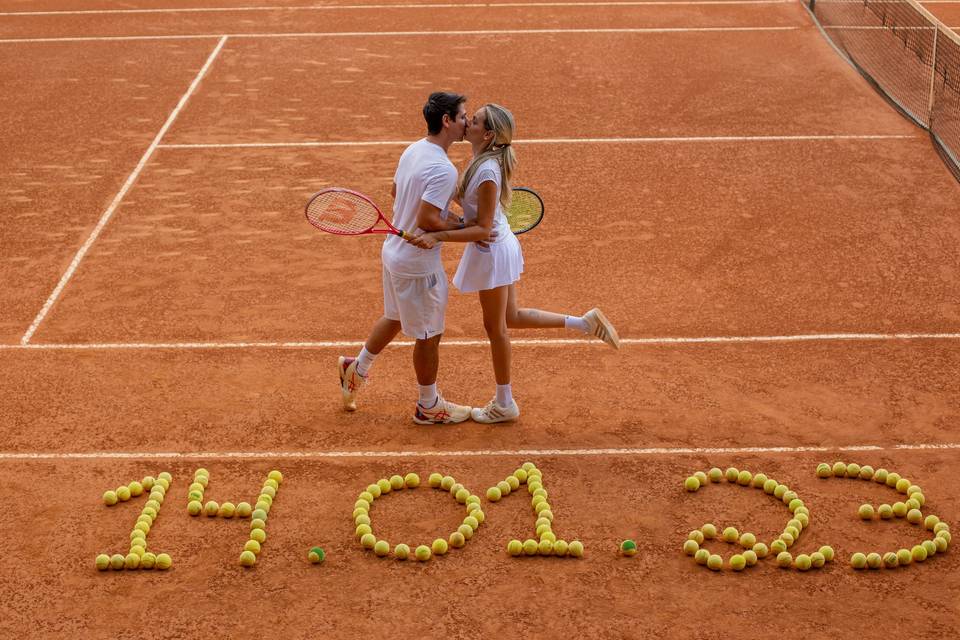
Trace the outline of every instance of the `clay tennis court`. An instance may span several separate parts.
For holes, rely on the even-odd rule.
[[[6,637],[383,637],[760,638],[854,634],[891,620],[918,639],[960,635],[960,563],[955,548],[904,568],[856,571],[850,554],[908,549],[934,534],[901,518],[862,522],[857,507],[901,500],[895,489],[876,483],[816,476],[817,463],[842,461],[895,471],[924,489],[923,511],[953,525],[960,515],[954,484],[960,461],[960,185],[924,131],[902,116],[833,48],[801,2],[368,3],[267,6],[249,1],[0,0],[0,203],[0,366],[0,475],[5,517],[0,520],[0,633]],[[518,288],[522,304],[575,314],[600,306],[625,338],[621,351],[559,331],[514,332],[514,389],[524,414],[516,424],[418,427],[410,420],[415,391],[408,340],[384,351],[354,415],[342,412],[333,368],[338,354],[355,354],[382,309],[379,240],[322,235],[303,219],[303,205],[320,188],[337,185],[364,191],[389,211],[391,178],[403,147],[423,134],[420,107],[435,89],[457,89],[469,95],[468,111],[491,100],[511,108],[518,121],[519,184],[537,188],[547,205],[543,224],[520,238],[527,267]],[[710,522],[773,540],[793,516],[780,499],[727,482],[686,492],[683,479],[712,467],[747,469],[787,484],[809,507],[810,524],[790,550],[795,557],[831,544],[837,560],[807,572],[780,568],[771,556],[742,571],[709,571],[680,550],[690,531]],[[417,472],[424,485],[378,499],[369,512],[378,538],[416,545],[449,535],[463,520],[463,505],[426,484],[432,471],[451,476],[481,498],[486,519],[466,546],[424,563],[377,557],[358,544],[352,512],[359,493],[378,478]],[[477,297],[451,293],[438,384],[448,398],[481,406],[494,386]],[[102,493],[166,470],[173,478],[148,544],[173,558],[169,571],[96,571],[96,555],[123,553],[145,496],[107,508]],[[485,491],[529,460],[542,471],[558,537],[584,542],[584,558],[510,557],[506,542],[536,537],[528,492],[490,503]],[[255,567],[238,565],[250,522],[187,515],[188,489],[200,467],[209,469],[208,499],[253,502],[270,470],[284,473]],[[933,2],[924,6],[949,27],[960,27],[960,2]],[[715,539],[703,545],[726,560],[738,548]],[[461,248],[443,250],[448,273],[456,268]],[[625,538],[638,541],[634,558],[617,553]],[[327,550],[323,565],[306,560],[313,545]],[[454,162],[465,160],[468,145],[453,145]]]

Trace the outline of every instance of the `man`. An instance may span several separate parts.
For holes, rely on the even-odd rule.
[[[417,424],[445,424],[462,422],[470,417],[472,408],[446,401],[439,392],[436,383],[439,364],[439,345],[443,331],[448,292],[447,278],[441,262],[439,244],[431,249],[421,249],[390,233],[382,246],[384,312],[371,331],[357,358],[339,357],[338,368],[343,404],[347,411],[356,411],[356,394],[365,382],[375,358],[400,332],[416,340],[413,352],[413,362],[419,386],[419,397],[413,418]],[[392,223],[396,228],[416,233],[453,229],[459,226],[454,217],[447,223],[447,208],[457,186],[457,170],[447,156],[451,144],[463,139],[467,123],[464,95],[437,91],[430,95],[423,109],[428,135],[407,147],[400,158],[393,182],[394,212]]]

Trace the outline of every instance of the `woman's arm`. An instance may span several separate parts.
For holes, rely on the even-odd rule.
[[[483,181],[478,188],[478,212],[476,224],[461,229],[439,230],[423,234],[411,240],[413,244],[427,249],[431,248],[438,242],[444,241],[453,242],[474,242],[490,240],[496,206],[496,184],[492,181]]]

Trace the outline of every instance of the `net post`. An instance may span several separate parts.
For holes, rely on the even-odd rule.
[[[937,70],[937,51],[938,39],[940,31],[940,26],[934,22],[934,37],[932,51],[932,65],[930,87],[928,110],[929,113],[928,120],[932,130],[932,121],[935,97],[935,81]]]

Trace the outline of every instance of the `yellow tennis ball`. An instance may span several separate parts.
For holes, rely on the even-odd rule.
[[[913,484],[909,480],[905,478],[900,478],[897,482],[895,486],[896,490],[900,493],[906,494],[909,488]]]
[[[722,557],[716,554],[712,554],[708,556],[706,564],[708,568],[714,571],[718,571],[722,568],[723,562]]]
[[[319,564],[323,562],[325,558],[325,553],[323,549],[319,547],[312,547],[308,553],[308,559],[311,563],[315,564]]]
[[[874,474],[874,470],[871,466],[867,465],[862,465],[860,471],[859,478],[865,480],[870,480]]]
[[[245,518],[250,517],[252,512],[252,508],[250,504],[246,502],[241,502],[237,504],[235,513],[237,517]]]
[[[770,552],[778,554],[786,551],[787,547],[786,542],[779,538],[772,541],[769,548]]]
[[[826,562],[833,562],[835,555],[835,553],[832,547],[826,545],[819,548],[819,553],[824,557]]]
[[[395,546],[394,551],[394,556],[399,560],[405,560],[409,558],[410,552],[410,548],[407,544],[401,543]]]
[[[747,549],[751,549],[756,543],[756,536],[753,534],[748,532],[741,535],[739,541],[742,546]]]
[[[131,493],[129,487],[125,486],[121,486],[116,489],[115,493],[119,501],[128,501],[131,497]]]
[[[369,550],[374,548],[377,541],[376,537],[371,533],[364,533],[360,539],[360,543],[364,548]]]
[[[136,497],[142,495],[144,490],[143,486],[140,482],[136,481],[129,482],[128,489],[131,496]]]
[[[456,501],[461,504],[465,504],[467,498],[470,494],[468,490],[463,488],[456,492],[455,497]]]
[[[519,480],[521,484],[526,483],[528,475],[526,470],[522,468],[518,468],[518,469],[514,471],[513,475]]]
[[[456,530],[464,536],[465,540],[469,540],[473,537],[474,529],[470,525],[466,524],[461,524]]]
[[[908,511],[914,509],[920,509],[920,504],[918,500],[911,498],[906,501],[906,505],[908,509]]]
[[[910,500],[915,500],[920,508],[925,504],[925,497],[923,493],[917,492],[909,492],[908,495]]]
[[[694,476],[688,476],[684,482],[684,486],[687,491],[691,492],[695,492],[700,488],[701,484],[698,478]]]
[[[846,477],[851,478],[856,478],[859,476],[861,469],[860,465],[856,463],[849,463],[846,468]]]
[[[383,493],[379,485],[374,483],[367,486],[365,490],[368,493],[374,498],[380,497]]]
[[[425,545],[419,545],[415,551],[415,556],[418,561],[424,562],[429,560],[432,555],[431,548]]]
[[[522,547],[523,551],[525,555],[530,556],[536,555],[539,549],[539,545],[537,541],[532,539],[528,539],[523,542]]]
[[[404,489],[406,485],[402,476],[398,475],[392,475],[389,480],[392,490],[400,490]]]
[[[898,554],[894,552],[887,552],[882,556],[883,564],[888,568],[893,568],[897,567],[899,563],[898,558]]]
[[[724,475],[722,470],[716,467],[712,467],[709,471],[707,475],[711,482],[718,483],[723,479]]]
[[[710,555],[709,551],[705,549],[700,549],[695,552],[694,557],[695,562],[700,565],[706,565]]]
[[[267,537],[266,531],[263,529],[255,529],[250,531],[250,539],[254,540],[262,545],[265,541]]]
[[[733,467],[729,467],[725,472],[725,476],[727,481],[732,483],[736,482],[739,476],[739,470]]]
[[[710,523],[706,523],[701,527],[701,531],[705,539],[712,539],[716,538],[717,534],[717,529],[715,525]]]
[[[442,538],[438,538],[433,541],[431,546],[431,550],[434,555],[443,555],[447,553],[448,549],[448,544],[446,540]]]
[[[265,495],[269,496],[271,500],[274,500],[276,496],[276,490],[273,486],[265,485],[261,490],[261,495]]]
[[[872,504],[867,503],[861,505],[858,510],[858,514],[861,519],[865,520],[869,520],[873,518],[874,514],[874,509]]]
[[[440,483],[440,488],[444,490],[449,491],[457,481],[453,477],[449,476],[443,476]]]
[[[419,476],[415,473],[407,473],[404,477],[404,483],[407,488],[417,488],[420,484],[420,480]]]
[[[898,473],[894,472],[890,472],[887,476],[885,481],[886,485],[892,487],[896,487],[897,483],[900,481],[901,477]]]
[[[568,554],[575,558],[582,558],[584,554],[584,545],[579,540],[574,540],[568,544]]]
[[[476,511],[481,510],[481,504],[474,502],[470,502],[468,497],[468,501],[466,503],[466,510],[468,515],[472,515]],[[471,497],[476,497],[475,495]]]
[[[510,475],[504,480],[508,485],[512,491],[519,489],[521,483],[519,479],[514,475]]]
[[[804,554],[799,554],[795,560],[795,565],[798,570],[802,571],[806,571],[810,569],[813,565],[813,559],[810,555]],[[859,467],[856,472],[859,473]]]
[[[909,510],[906,517],[908,522],[912,524],[918,524],[922,522],[923,518],[922,512],[918,509],[914,508],[914,509]]]
[[[850,561],[852,568],[859,570],[865,568],[867,564],[867,559],[866,555],[860,552],[855,552],[857,553],[852,554]]]
[[[925,540],[920,544],[927,552],[927,557],[929,558],[934,556],[938,551],[935,543],[931,540]]]
[[[773,492],[774,497],[778,499],[782,499],[785,494],[789,491],[789,486],[782,484],[777,484]]]
[[[370,517],[366,513],[362,513],[362,514],[355,516],[355,527],[363,524],[372,525]]]
[[[390,550],[390,545],[388,541],[382,540],[377,540],[373,547],[374,554],[380,557],[384,557],[389,554]]]
[[[499,481],[496,486],[500,491],[502,496],[506,496],[511,492],[511,488],[509,484],[505,481]]]
[[[222,517],[227,518],[231,518],[235,515],[236,509],[235,505],[229,502],[225,502],[219,507],[218,514]]]
[[[867,564],[868,568],[873,569],[877,569],[881,567],[883,562],[882,556],[879,553],[873,552],[867,554]]]
[[[914,545],[911,550],[912,559],[917,562],[922,562],[926,560],[928,556],[926,549],[921,545]]]
[[[110,566],[110,556],[106,554],[100,554],[96,556],[95,563],[96,570],[103,571],[107,570]]]
[[[118,503],[118,497],[116,492],[108,490],[104,493],[102,498],[104,503],[108,506],[112,506]]]
[[[152,476],[145,476],[141,481],[141,485],[145,491],[150,491],[155,483],[155,478]]]
[[[797,539],[790,533],[785,531],[780,536],[780,540],[784,542],[788,548],[792,546]]]
[[[910,550],[906,549],[901,549],[897,551],[897,560],[899,565],[905,566],[911,564],[913,558]]]
[[[817,465],[816,472],[817,477],[822,478],[828,478],[832,476],[832,471],[831,466],[825,463],[821,463]]]
[[[847,467],[846,463],[840,461],[836,461],[832,466],[832,472],[834,476],[842,478],[846,476],[846,471]]]
[[[219,505],[216,501],[212,501],[212,500],[207,502],[204,508],[205,512],[207,516],[212,517],[216,516],[219,511]]]
[[[934,544],[937,552],[940,553],[946,552],[948,549],[950,540],[945,537],[939,536],[935,538],[932,541]]]
[[[736,528],[731,526],[732,527],[726,527],[723,531],[723,540],[726,542],[733,542],[737,541],[739,537],[739,533]]]
[[[928,515],[923,522],[925,529],[929,530],[933,530],[936,525],[940,522],[939,517],[935,515]]]
[[[745,470],[741,470],[738,475],[737,479],[737,483],[742,486],[750,485],[752,479],[752,475],[750,471]]]
[[[122,570],[125,565],[125,556],[120,554],[115,554],[110,557],[110,568],[113,570]]]
[[[470,511],[469,516],[477,520],[478,524],[482,524],[485,520],[485,514],[482,510],[478,510]]]
[[[683,546],[683,550],[685,554],[690,556],[694,556],[700,548],[699,544],[694,540],[689,539],[684,542]]]
[[[140,564],[140,569],[150,570],[154,569],[156,565],[156,555],[147,551],[146,553],[142,554]]]
[[[435,488],[441,487],[443,476],[438,473],[431,473],[428,478],[428,483],[430,487]]]
[[[774,479],[768,479],[763,485],[763,489],[766,494],[773,495],[777,486],[780,484]]]
[[[769,550],[766,544],[759,542],[754,545],[752,550],[758,558],[765,558],[769,554]]]
[[[907,505],[903,502],[895,502],[892,508],[894,516],[899,517],[904,517],[907,515],[908,509]]]
[[[742,571],[746,566],[746,558],[742,555],[736,554],[730,557],[729,563],[731,568],[735,571]]]
[[[252,539],[250,539],[245,542],[244,549],[245,551],[249,551],[255,554],[255,555],[259,555],[261,551],[261,547],[260,543]]]
[[[135,553],[130,552],[125,558],[124,563],[124,568],[130,570],[138,569],[140,564],[140,555]]]
[[[265,529],[265,521],[259,518],[251,519],[250,526],[250,530],[259,529]]]
[[[516,557],[523,553],[523,543],[516,539],[509,541],[507,548],[508,555]]]
[[[548,556],[552,555],[553,551],[553,543],[549,540],[545,539],[541,539],[538,545],[538,554],[542,556]]]
[[[566,557],[569,553],[569,544],[564,540],[557,540],[553,542],[553,555],[560,557]]]
[[[240,565],[246,567],[252,567],[256,562],[257,556],[252,551],[245,550],[240,554],[239,561]]]
[[[792,554],[786,551],[783,551],[778,554],[776,558],[778,566],[782,568],[786,568],[791,566],[793,561]]]
[[[698,545],[702,544],[706,538],[702,532],[702,531],[696,529],[689,532],[688,536],[688,540],[696,541]]]
[[[169,489],[171,479],[167,477],[163,477],[164,473],[160,473],[155,481],[154,490],[158,487],[165,491]],[[169,476],[169,474],[166,475]]]
[[[475,516],[471,515],[464,518],[463,523],[471,527],[475,531],[479,526],[479,520]]]
[[[458,531],[454,531],[456,532],[451,533],[448,540],[450,546],[456,548],[462,548],[465,544],[465,537]]]
[[[888,519],[892,518],[894,514],[892,506],[888,504],[882,504],[878,507],[877,512],[881,519]]]

